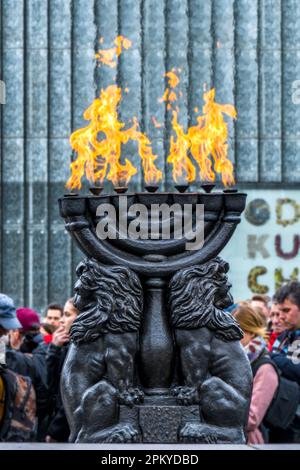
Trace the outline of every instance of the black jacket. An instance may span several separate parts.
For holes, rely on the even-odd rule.
[[[273,361],[278,366],[281,371],[282,375],[288,379],[297,382],[300,386],[300,329],[292,331],[287,330],[282,333],[276,340],[273,345],[271,357]]]
[[[48,348],[46,360],[47,366],[47,384],[49,396],[51,397],[50,412],[50,421],[47,433],[49,435],[58,442],[67,442],[70,432],[69,426],[65,414],[60,391],[60,378],[65,358],[68,352],[69,344],[59,347],[56,346],[51,343]]]
[[[46,379],[46,349],[43,349],[43,346],[38,346],[33,354],[26,354],[9,348],[6,352],[6,363],[9,369],[22,375],[30,377],[36,393],[37,409],[37,417],[40,419],[45,417],[48,413],[48,393]]]

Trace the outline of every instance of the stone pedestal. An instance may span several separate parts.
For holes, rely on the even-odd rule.
[[[176,404],[176,400],[172,397],[164,396],[154,396],[152,397],[146,397],[143,404],[136,406],[131,409],[125,406],[120,406],[120,422],[130,422],[140,427],[142,435],[142,439],[144,443],[178,443],[179,439],[179,429],[183,427],[186,422],[199,422],[199,406],[189,406],[183,407]]]

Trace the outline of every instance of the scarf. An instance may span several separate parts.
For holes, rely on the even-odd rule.
[[[253,362],[260,357],[262,353],[266,350],[266,343],[264,339],[260,336],[255,336],[244,348],[250,362],[251,363]]]
[[[296,341],[300,339],[300,329],[296,329],[298,330],[287,330],[280,334],[273,344],[272,353],[278,354],[283,353],[288,356],[290,351],[295,349],[292,346],[295,341],[295,346],[297,345]]]

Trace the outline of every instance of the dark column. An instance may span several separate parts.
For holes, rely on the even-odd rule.
[[[150,278],[145,281],[144,302],[144,312],[143,323],[141,331],[140,368],[139,372],[142,385],[147,389],[146,392],[150,393],[155,390],[155,394],[159,393],[159,388],[163,394],[170,387],[172,380],[174,361],[174,343],[167,317],[166,302],[166,281],[160,278]]]

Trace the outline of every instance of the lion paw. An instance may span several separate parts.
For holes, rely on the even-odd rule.
[[[111,443],[133,443],[140,442],[140,434],[138,430],[133,426],[130,424],[125,424],[121,425],[121,424],[117,426],[109,433],[104,441],[104,442]]]
[[[175,387],[171,390],[171,394],[176,397],[177,402],[182,405],[186,405],[199,404],[199,398],[198,387],[178,386],[176,387]]]
[[[122,404],[132,407],[136,404],[142,403],[144,400],[144,393],[138,388],[129,388],[119,393],[119,403]]]
[[[186,423],[183,427],[179,432],[179,438],[180,442],[187,443],[197,443],[214,444],[218,442],[218,438],[216,434],[211,430],[206,429],[201,423]]]

